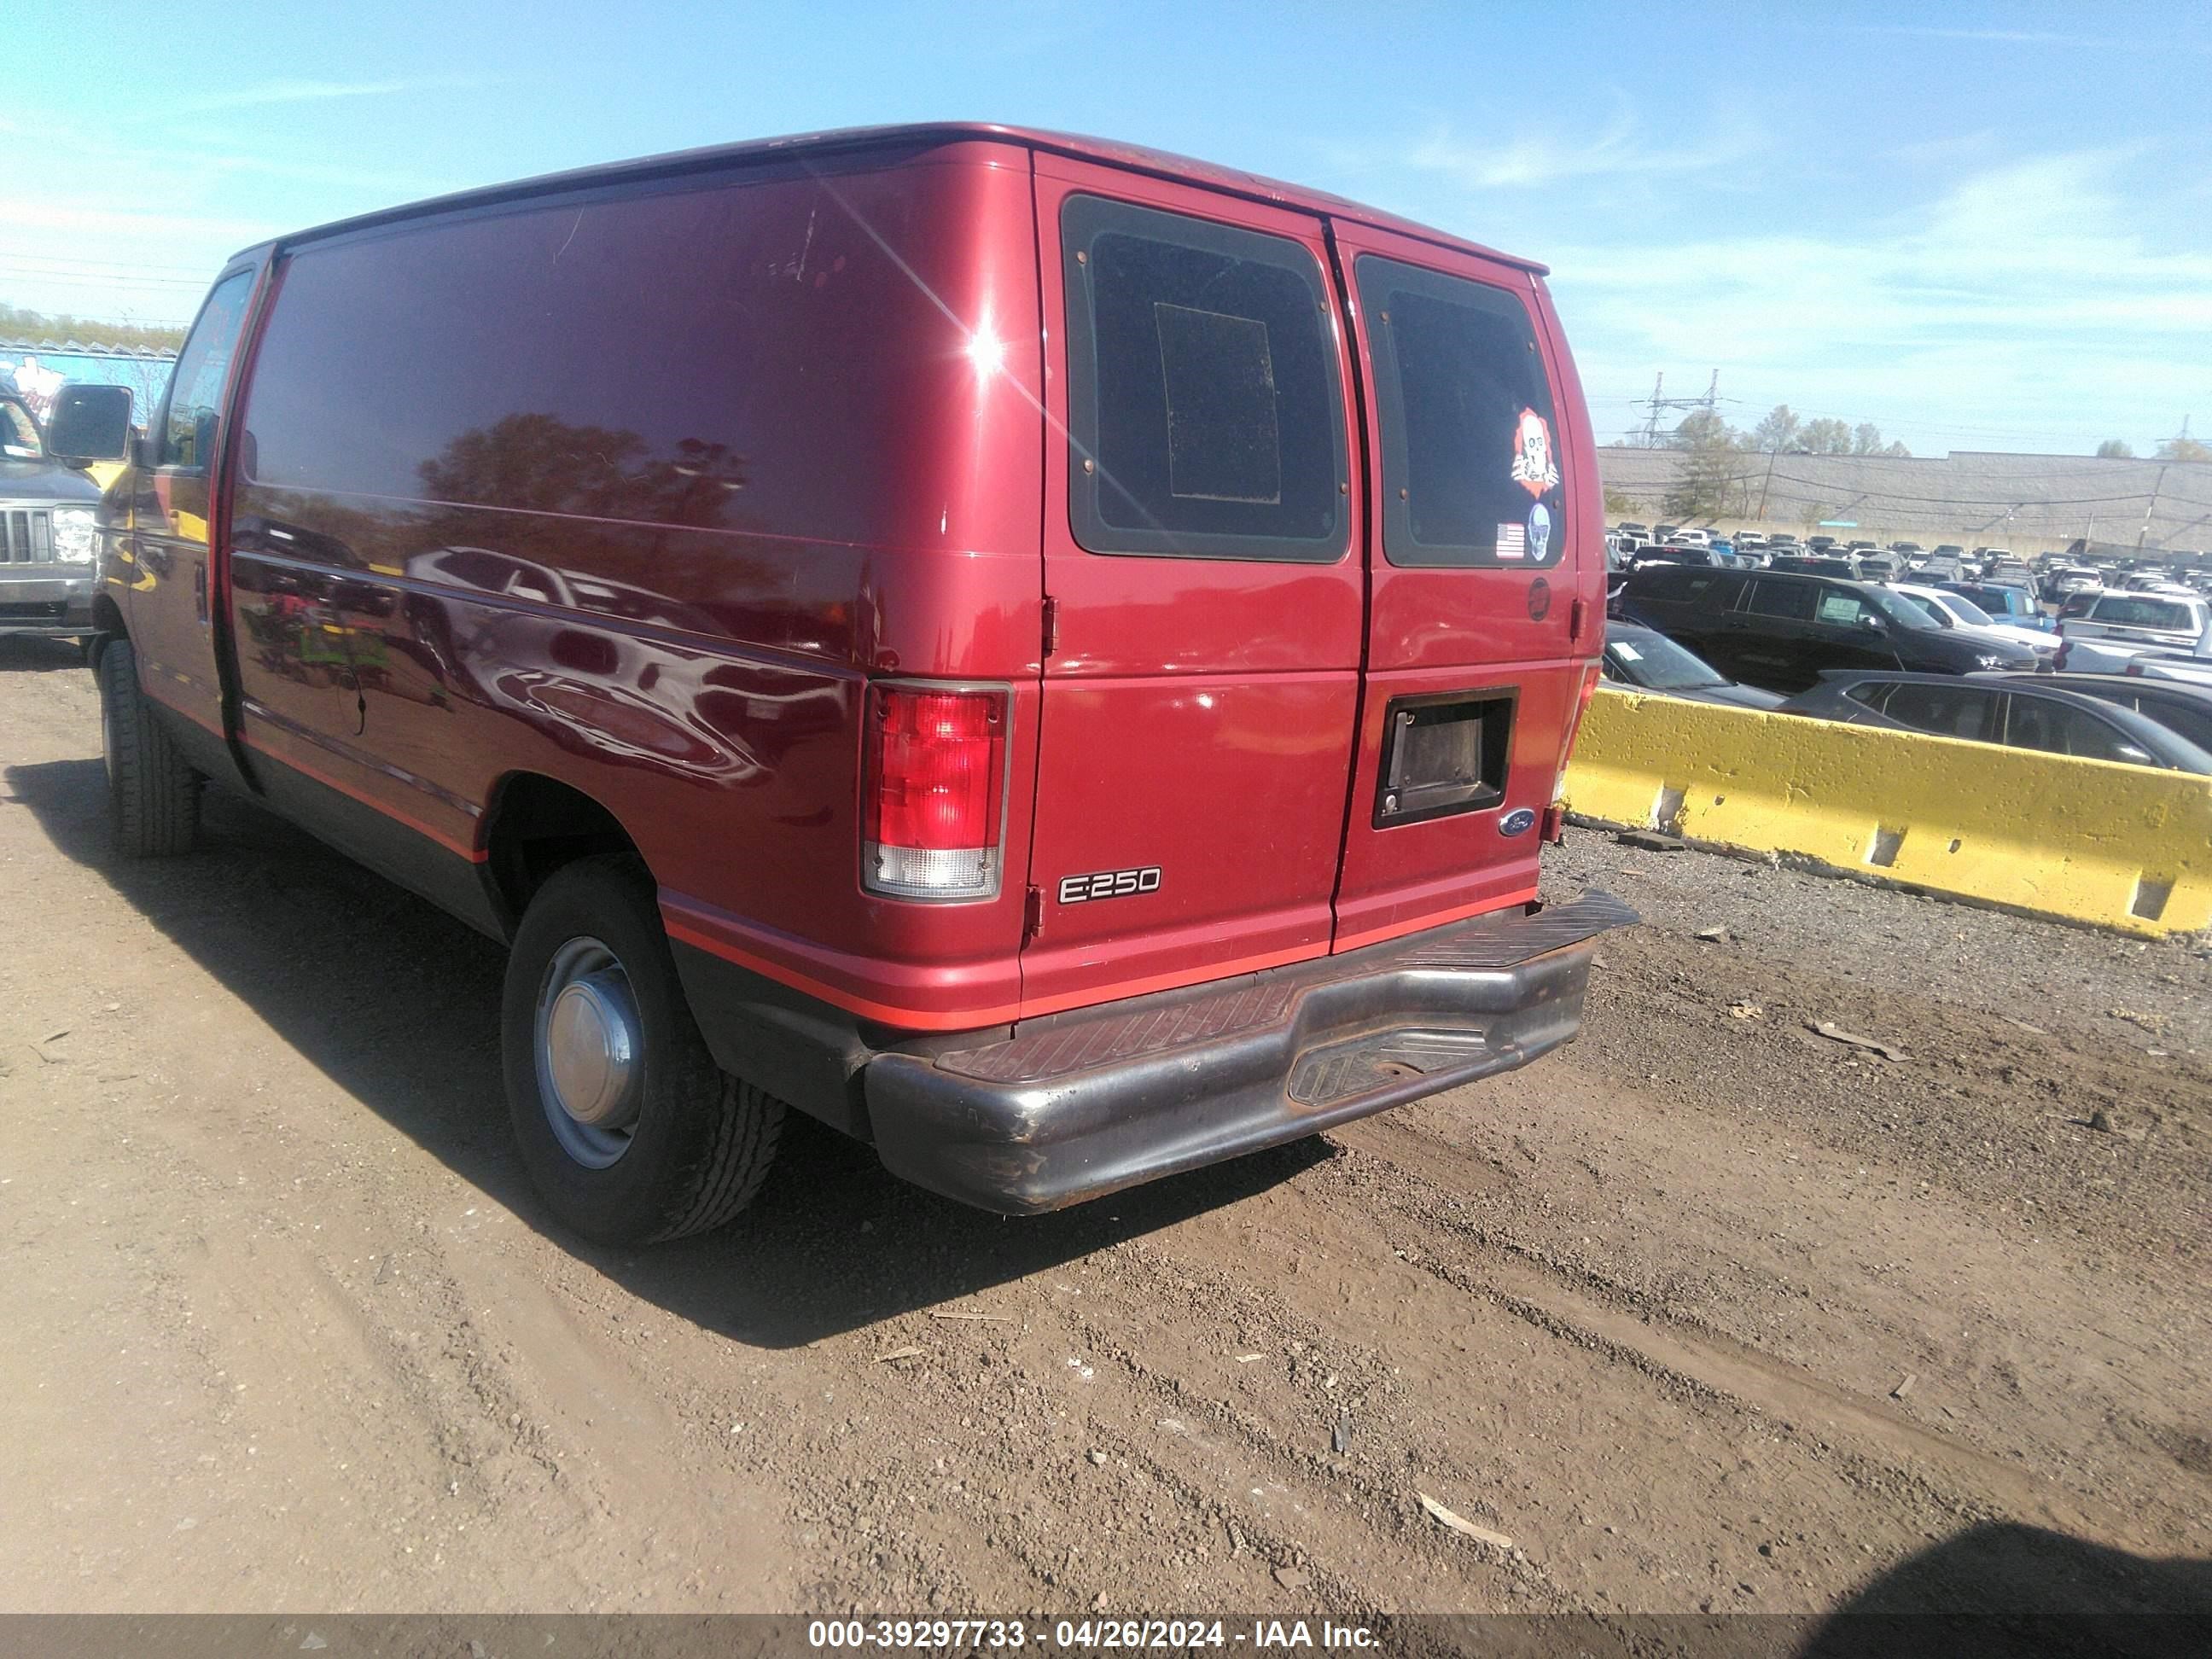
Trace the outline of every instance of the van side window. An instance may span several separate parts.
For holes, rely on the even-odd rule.
[[[1814,613],[1817,590],[1808,583],[1768,579],[1755,579],[1747,608],[1751,613],[1772,617],[1794,620],[1811,620]]]
[[[172,373],[167,406],[161,423],[157,465],[196,470],[206,468],[212,460],[222,395],[252,292],[254,273],[242,270],[218,283],[210,294]]]
[[[1070,520],[1077,543],[1091,552],[1325,562],[1340,557],[1348,545],[1347,443],[1329,294],[1315,256],[1293,240],[1081,194],[1065,203],[1062,224],[1069,362]]]
[[[1394,566],[1543,567],[1559,563],[1565,549],[1562,438],[1531,314],[1517,293],[1364,254],[1355,262],[1356,284],[1371,345],[1381,422],[1384,554]]]

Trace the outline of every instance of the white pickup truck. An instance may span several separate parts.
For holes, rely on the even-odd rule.
[[[2212,671],[2212,603],[2192,594],[2112,592],[2101,594],[2085,615],[2060,623],[2063,642],[2054,665],[2066,672],[2148,672],[2154,666],[2185,665],[2191,671]]]

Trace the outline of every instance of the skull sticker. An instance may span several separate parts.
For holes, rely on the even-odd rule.
[[[1515,435],[1515,449],[1510,468],[1510,477],[1539,499],[1559,482],[1549,427],[1545,419],[1532,409],[1524,407],[1518,418]]]

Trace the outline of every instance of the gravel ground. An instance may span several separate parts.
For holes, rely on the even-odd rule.
[[[1629,845],[1602,831],[1575,830],[1548,868],[1568,884],[1607,886],[1636,905],[1650,927],[1684,936],[1724,923],[1747,949],[1817,962],[1839,976],[1965,1011],[1984,1024],[1994,1011],[2051,1030],[2068,1029],[2089,1040],[2141,1050],[2212,1052],[2212,945],[2201,936],[2177,935],[2154,944],[2089,928],[2027,919],[1956,901],[1731,856],[1690,850],[1660,852]]]
[[[543,1217],[509,1146],[494,1036],[501,963],[495,947],[235,797],[211,794],[198,853],[151,866],[111,857],[91,681],[63,653],[0,642],[0,880],[9,897],[0,1011],[0,1610],[1276,1613],[1542,1611],[1584,1618],[1589,1651],[1653,1650],[1621,1613],[2212,1608],[2212,1393],[2203,958],[1695,853],[1647,854],[1579,831],[1553,857],[1547,891],[1601,882],[1643,907],[1648,922],[1606,939],[1581,1040],[1528,1068],[1264,1155],[1020,1223],[970,1212],[890,1179],[866,1149],[799,1122],[757,1208],[720,1234],[636,1253],[582,1245]],[[1898,1059],[1813,1034],[1824,1020],[1881,1042]],[[1498,1539],[1440,1525],[1424,1496]]]

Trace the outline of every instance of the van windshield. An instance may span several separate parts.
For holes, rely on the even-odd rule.
[[[1356,279],[1374,360],[1383,456],[1383,551],[1388,562],[1400,566],[1544,567],[1557,563],[1564,554],[1564,486],[1553,401],[1529,311],[1517,293],[1371,255],[1356,261]]]

